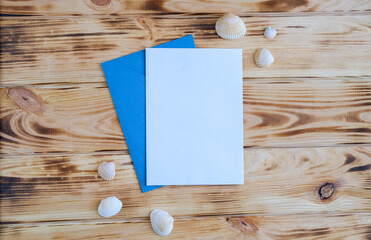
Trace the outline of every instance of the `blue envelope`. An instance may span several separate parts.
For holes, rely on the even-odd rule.
[[[162,186],[146,186],[146,179],[146,110],[145,69],[145,49],[116,59],[101,63],[104,73],[115,107],[130,153],[136,172],[141,188],[143,193],[160,187]],[[161,48],[195,48],[195,45],[192,34],[157,46],[155,46]]]

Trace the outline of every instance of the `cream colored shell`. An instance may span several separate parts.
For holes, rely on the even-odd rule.
[[[150,217],[151,222],[153,230],[159,235],[162,236],[166,236],[170,234],[172,232],[174,219],[165,211],[160,209],[156,209],[151,212]]]
[[[122,207],[122,202],[117,198],[113,196],[109,197],[108,197],[102,200],[101,200],[100,204],[98,208],[98,213],[103,217],[110,217],[115,215],[120,212],[120,211]]]
[[[275,29],[271,27],[267,27],[264,32],[264,34],[265,38],[269,39],[273,39],[276,35],[277,33],[276,29]]]
[[[274,62],[274,58],[270,52],[270,51],[264,48],[260,48],[256,51],[255,56],[255,61],[257,66],[260,67],[266,67],[270,65]]]
[[[99,175],[105,180],[109,180],[107,181],[114,179],[115,175],[115,166],[114,162],[103,162],[99,165],[98,170]]]
[[[225,39],[232,40],[243,38],[246,33],[246,27],[242,19],[239,17],[231,13],[226,13],[226,14],[219,18],[216,23],[215,28],[216,28],[216,32],[220,37]]]

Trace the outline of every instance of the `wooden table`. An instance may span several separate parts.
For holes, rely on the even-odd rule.
[[[158,208],[166,210],[175,218],[174,230],[167,239],[371,239],[371,17],[369,0],[237,0],[232,1],[202,0],[125,0],[120,1],[102,0],[1,0],[1,239],[157,239],[149,223],[149,211]],[[100,64],[105,61],[193,33],[198,48],[243,48],[244,59],[244,118],[245,184],[241,186],[194,186],[166,187],[142,194]],[[247,34],[243,39],[231,41],[221,39],[215,34],[214,23],[225,11],[233,11],[246,22]],[[116,196],[124,202],[123,210],[116,216],[104,220],[97,213],[98,202],[108,196]],[[253,61],[253,54],[258,47],[269,48],[276,60],[272,67],[261,69],[256,67]],[[104,181],[97,175],[97,165],[103,161],[115,161],[117,169],[116,178],[110,182]],[[270,41],[262,37],[266,26],[276,27],[279,35]]]

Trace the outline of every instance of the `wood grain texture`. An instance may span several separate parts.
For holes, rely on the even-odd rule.
[[[126,150],[127,148],[117,116],[108,88],[104,86],[91,87],[87,86],[80,88],[73,86],[68,88],[50,89],[33,89],[23,88],[1,89],[1,148],[1,153],[17,153],[21,154],[47,152],[94,152],[116,150]]]
[[[176,218],[174,224],[174,228],[171,234],[164,239],[266,239],[312,239],[316,238],[325,239],[347,239],[351,240],[366,239],[370,238],[371,214],[304,214],[300,215],[260,216],[216,217],[188,218]],[[148,219],[142,219],[135,221],[113,221],[60,223],[56,223],[32,225],[11,225],[3,227],[1,236],[3,240],[18,239],[27,239],[31,240],[48,239],[77,239],[75,240],[103,239],[163,239],[155,234]]]
[[[371,82],[366,80],[335,80],[327,81],[317,80],[287,79],[279,81],[254,81],[246,79],[244,83],[243,93],[244,107],[244,147],[262,147],[325,146],[341,144],[371,144]],[[6,88],[0,89],[0,98],[2,105],[0,112],[1,140],[1,153],[8,154],[55,153],[63,152],[72,153],[80,153],[127,150],[122,131],[107,87],[103,84],[85,84],[83,85],[53,85],[36,88]]]
[[[63,18],[28,17],[19,18],[11,17],[3,18],[1,40],[1,82],[2,86],[61,83],[105,82],[100,63],[109,60],[178,38],[193,33],[197,47],[202,48],[243,48],[244,78],[303,77],[317,77],[321,78],[350,76],[359,77],[371,77],[370,32],[371,20],[370,15],[350,16],[318,16],[296,17],[243,17],[248,30],[246,35],[243,39],[232,41],[225,40],[218,37],[215,32],[215,23],[219,15],[162,15],[164,16],[141,17],[135,16],[104,18],[71,17],[67,19]],[[256,49],[262,47],[268,48],[275,57],[275,63],[269,67],[263,69],[256,67],[253,58]],[[266,26],[272,26],[278,29],[278,33],[276,39],[268,40],[263,37],[263,31]]]
[[[97,207],[101,199],[110,196],[117,196],[123,203],[123,210],[110,220],[147,218],[151,210],[158,208],[164,209],[176,217],[190,217],[244,214],[286,214],[309,213],[360,213],[370,212],[371,208],[371,147],[330,147],[328,148],[304,148],[257,150],[259,149],[245,149],[245,185],[215,186],[169,186],[142,194],[129,155],[124,154],[100,155],[30,156],[3,157],[1,167],[1,222],[14,223],[71,220],[97,220],[101,219],[97,212]],[[101,161],[114,161],[116,165],[116,178],[112,181],[104,181],[97,175],[97,167]],[[334,184],[334,192],[326,199],[321,199],[318,189],[326,183]]]
[[[4,14],[23,15],[78,15],[105,14],[133,14],[174,13],[222,13],[230,11],[238,13],[289,12],[349,12],[370,11],[371,5],[369,1],[365,0],[355,0],[351,1],[343,0],[262,0],[249,1],[239,0],[228,1],[210,0],[206,1],[198,0],[134,0],[130,1],[124,0],[65,0],[61,1],[55,0],[44,1],[32,0],[2,0],[0,13]]]
[[[0,0],[1,28],[0,71],[0,239],[156,239],[148,221],[149,212],[155,208],[165,209],[175,217],[175,228],[169,239],[371,239],[371,115],[370,18],[371,2],[367,0],[236,0],[230,1],[208,0],[47,0]],[[193,33],[198,48],[244,48],[244,106],[245,184],[241,186],[189,186],[165,187],[145,194],[141,193],[137,179],[101,68],[99,63],[177,38]],[[221,13],[231,11],[242,16],[248,30],[247,34],[242,40],[226,41],[215,35],[214,23]],[[97,213],[98,201],[108,196],[116,196],[124,202],[124,208],[117,216],[103,220]],[[267,69],[257,68],[253,61],[253,53],[260,47],[269,48],[277,61]],[[117,168],[116,178],[110,183],[98,178],[97,167],[101,161],[115,161]],[[263,39],[263,31],[266,26],[276,27],[279,35],[273,40]]]

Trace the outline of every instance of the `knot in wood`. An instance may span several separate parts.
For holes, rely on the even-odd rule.
[[[321,199],[324,200],[330,198],[333,194],[335,190],[335,188],[334,184],[330,183],[326,183],[320,187],[319,192],[318,192]]]
[[[98,6],[102,7],[110,5],[111,1],[112,0],[90,0],[91,2],[92,3]]]
[[[21,108],[36,114],[44,112],[45,110],[44,104],[40,97],[35,94],[35,93],[28,89],[26,88],[19,87],[15,88],[11,88],[7,90],[7,94],[11,100],[12,100]]]
[[[113,4],[112,0],[84,0],[84,1],[88,7],[89,6],[92,9],[98,11],[103,11],[107,12],[108,11],[112,13],[119,9],[115,9],[120,6],[119,2],[116,2],[116,4]]]
[[[226,220],[231,226],[231,227],[239,231],[244,234],[248,235],[253,234],[259,231],[258,227],[257,226],[252,220],[247,217],[231,217],[226,219]]]

